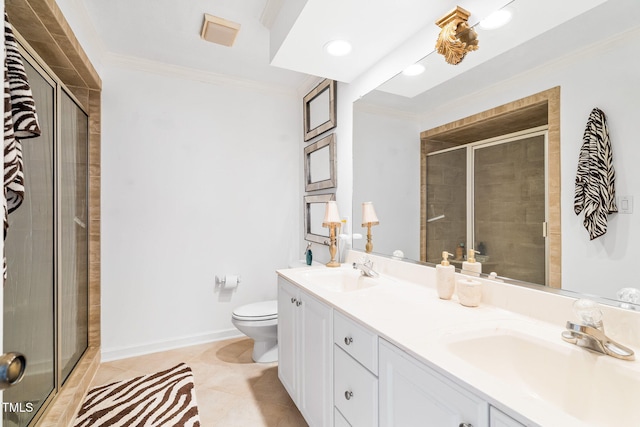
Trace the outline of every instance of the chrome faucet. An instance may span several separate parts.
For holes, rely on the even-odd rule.
[[[635,360],[634,351],[614,341],[606,336],[604,332],[604,326],[602,320],[602,313],[594,301],[586,299],[579,299],[573,305],[575,313],[582,319],[582,324],[569,321],[566,324],[566,330],[562,332],[562,340],[601,354],[608,355],[619,359],[628,360]]]
[[[373,270],[373,262],[367,258],[366,257],[359,263],[353,262],[353,268],[355,269],[359,269],[364,276],[375,278],[380,276],[379,275],[376,271]]]

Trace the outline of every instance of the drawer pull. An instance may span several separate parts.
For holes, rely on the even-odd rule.
[[[463,423],[465,422],[461,423],[460,422],[459,427],[473,427],[473,425],[469,423]]]
[[[353,338],[351,337],[346,337],[345,336],[344,341],[346,345],[350,345],[353,341]]]
[[[297,302],[297,299],[293,297],[291,299],[291,303],[293,304]]]
[[[353,396],[353,392],[348,390],[349,391],[345,391],[345,398],[346,400],[350,400]]]
[[[301,300],[297,300],[295,304],[299,307],[301,304],[302,306],[302,302]]]

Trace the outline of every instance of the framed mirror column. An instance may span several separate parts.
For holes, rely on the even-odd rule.
[[[305,190],[307,192],[336,187],[337,183],[336,174],[336,162],[335,135],[331,134],[304,148]]]
[[[308,141],[325,132],[336,127],[337,123],[336,118],[336,82],[333,80],[325,79],[306,95],[303,99],[303,108],[304,140]]]
[[[322,227],[327,202],[335,200],[335,194],[324,194],[322,195],[310,195],[304,197],[304,216],[305,240],[319,244],[328,245],[329,233],[329,229]]]

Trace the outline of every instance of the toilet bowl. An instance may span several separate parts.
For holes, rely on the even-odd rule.
[[[241,306],[235,309],[232,314],[232,322],[236,328],[246,335],[254,340],[254,344],[252,358],[255,362],[262,363],[274,362],[278,360],[277,333],[277,300],[270,300]]]

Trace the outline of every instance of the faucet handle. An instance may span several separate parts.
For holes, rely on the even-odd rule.
[[[367,267],[371,267],[373,263],[369,258],[367,255],[363,255],[360,260],[360,264],[367,266]]]
[[[622,302],[621,307],[626,308],[630,308],[629,304],[636,304],[640,303],[640,290],[636,288],[627,287],[619,290],[616,294],[618,300]]]
[[[603,314],[595,301],[583,298],[576,300],[573,304],[573,309],[575,314],[581,321],[587,325],[603,330],[603,322],[602,324]]]

